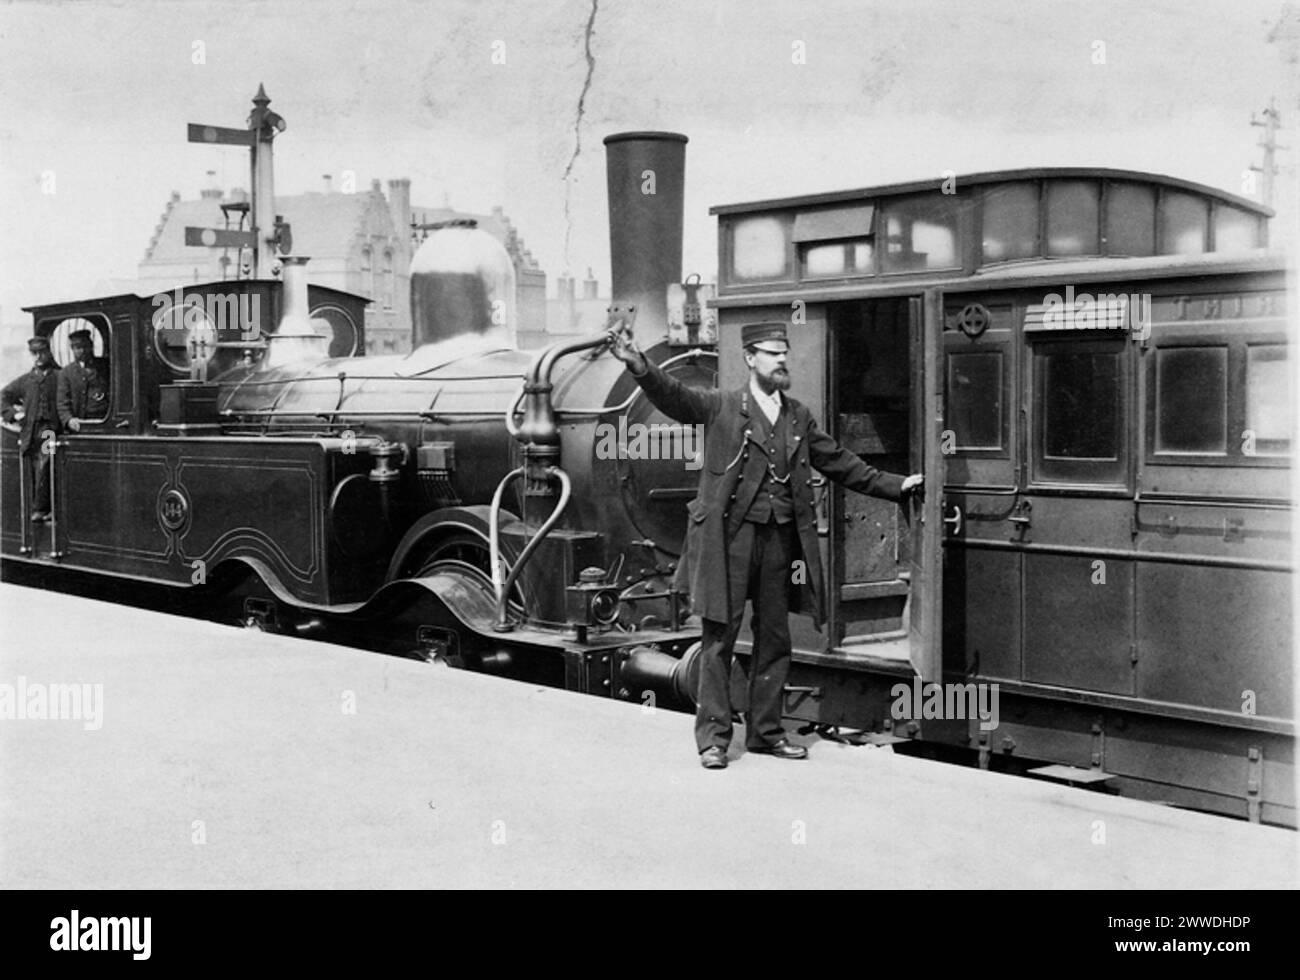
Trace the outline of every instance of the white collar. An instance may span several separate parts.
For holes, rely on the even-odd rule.
[[[770,394],[764,393],[758,385],[755,377],[751,374],[750,381],[750,391],[757,403],[764,411],[771,421],[778,415],[782,407],[781,391],[777,390]]]

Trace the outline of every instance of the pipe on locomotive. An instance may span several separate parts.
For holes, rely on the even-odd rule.
[[[684,211],[684,172],[686,135],[661,132],[627,132],[605,137],[611,256],[612,308],[641,312],[642,319],[656,328],[667,321],[667,285],[680,281]],[[544,350],[531,364],[523,387],[523,420],[517,427],[514,422],[515,405],[506,410],[506,427],[524,446],[524,466],[506,475],[496,489],[489,512],[489,558],[496,597],[495,631],[512,630],[508,615],[509,594],[527,561],[562,517],[571,496],[571,481],[560,465],[561,443],[552,397],[551,375],[558,360],[566,355],[608,346],[613,338],[608,328],[596,336],[558,344]],[[555,508],[516,561],[502,584],[500,577],[499,512],[506,487],[521,476],[526,480],[525,496],[550,496],[549,482],[558,479],[562,490]]]
[[[509,594],[528,560],[560,520],[571,498],[571,480],[560,466],[561,443],[551,396],[553,389],[551,374],[559,358],[569,354],[606,346],[612,339],[607,331],[597,336],[555,345],[544,350],[531,364],[524,385],[524,420],[513,433],[524,445],[524,466],[511,471],[497,486],[489,511],[489,555],[493,585],[496,590],[496,614],[492,629],[502,633],[513,629],[508,617]],[[521,476],[526,480],[525,496],[549,496],[549,484],[554,479],[561,484],[560,497],[554,509],[513,565],[504,583],[500,583],[499,513],[505,488]]]

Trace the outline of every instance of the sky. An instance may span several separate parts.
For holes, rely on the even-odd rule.
[[[275,143],[276,189],[281,195],[323,189],[322,174],[353,174],[360,190],[374,179],[411,178],[413,201],[483,213],[500,204],[550,277],[594,269],[605,290],[609,280],[602,137],[616,131],[660,128],[688,135],[684,273],[716,276],[716,226],[710,205],[977,171],[1043,165],[1092,165],[1155,171],[1243,193],[1243,171],[1260,157],[1250,120],[1275,96],[1283,115],[1282,145],[1297,147],[1297,40],[1266,40],[1283,15],[1283,0],[1186,0],[1143,3],[1012,0],[884,2],[869,0],[537,0],[533,2],[226,0],[0,2],[0,323],[23,322],[20,306],[93,295],[113,280],[132,279],[171,191],[191,199],[214,178],[224,188],[247,185],[247,150],[187,144],[189,122],[242,127],[260,82],[289,126]],[[1284,220],[1275,240],[1294,234],[1295,150],[1281,153]]]

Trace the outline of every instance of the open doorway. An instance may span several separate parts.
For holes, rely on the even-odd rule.
[[[921,456],[913,441],[917,432],[914,354],[919,328],[919,301],[906,297],[829,304],[828,319],[833,354],[829,396],[832,433],[840,443],[879,470],[899,474],[918,472]],[[907,660],[914,540],[911,507],[837,488],[832,490],[831,530],[834,647],[890,660]]]

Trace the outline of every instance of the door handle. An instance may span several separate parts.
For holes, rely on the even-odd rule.
[[[1014,507],[1012,513],[1005,519],[1012,523],[1022,530],[1028,527],[1031,523],[1031,502],[1028,500],[1021,500]]]
[[[960,535],[963,524],[963,516],[962,511],[959,505],[954,505],[954,512],[952,517],[943,517],[943,522],[951,526],[953,535]]]
[[[829,522],[826,510],[826,493],[827,479],[819,473],[814,475],[811,484],[814,491],[814,509],[816,521],[816,529],[819,537],[827,537],[829,533]],[[847,524],[852,518],[846,514],[844,518]]]

